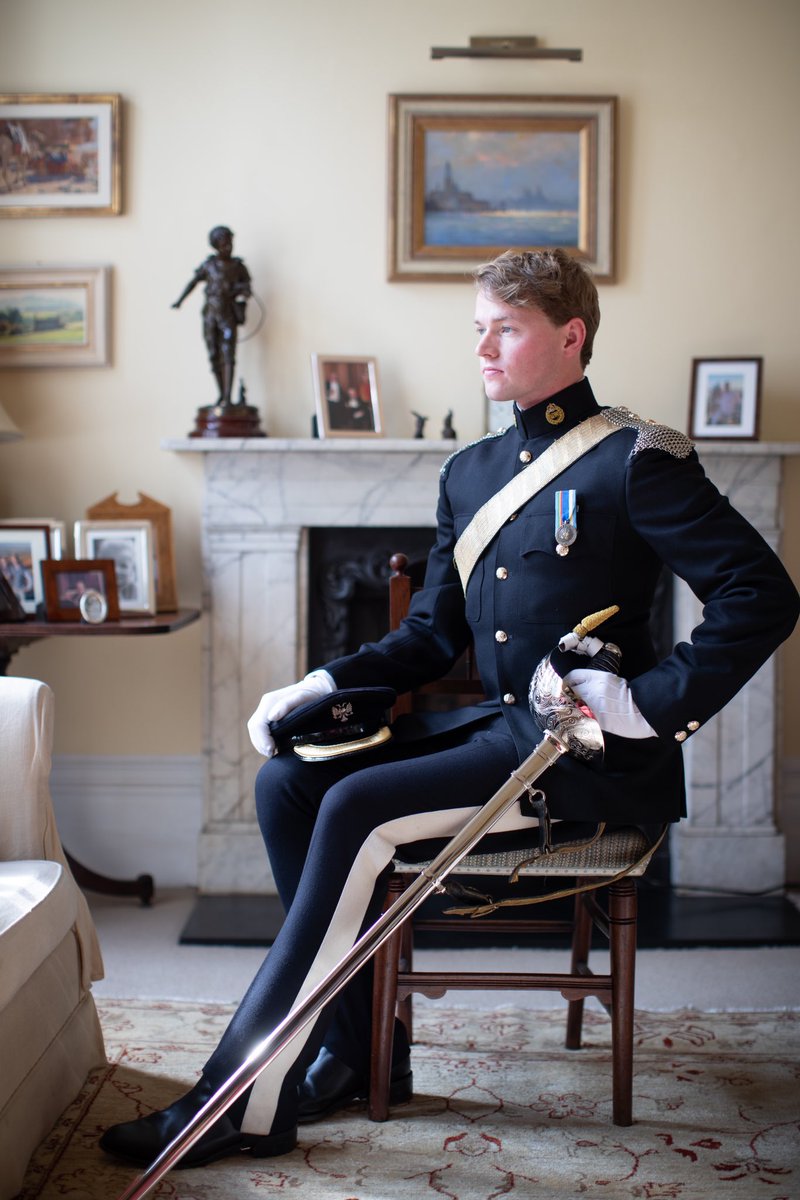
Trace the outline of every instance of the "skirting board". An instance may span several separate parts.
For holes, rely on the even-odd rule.
[[[202,756],[76,756],[54,756],[51,780],[51,792],[61,839],[71,855],[93,871],[116,878],[133,878],[145,872],[154,876],[156,888],[196,886],[198,841],[201,831],[205,766]]]

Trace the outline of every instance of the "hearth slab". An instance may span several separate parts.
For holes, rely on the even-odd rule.
[[[780,945],[800,945],[800,911],[784,897],[679,896],[667,889],[652,892],[640,891],[638,942],[639,948],[736,947]],[[179,939],[180,944],[249,946],[270,946],[274,940],[284,917],[282,907],[276,896],[255,895],[199,896]],[[474,947],[515,946],[522,942],[514,933],[479,932],[478,924],[468,937]],[[465,945],[464,935],[440,932],[417,932],[415,942],[421,949]],[[453,902],[448,898],[433,897],[422,906],[424,916],[435,916]],[[538,938],[525,937],[524,945],[551,947],[567,944],[565,939],[543,935]],[[521,919],[531,910],[510,908],[502,915]],[[570,917],[571,901],[560,901],[561,916]],[[555,914],[557,904],[548,905],[548,913]]]

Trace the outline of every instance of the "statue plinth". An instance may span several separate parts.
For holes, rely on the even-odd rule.
[[[258,409],[248,404],[237,403],[211,405],[198,408],[195,417],[195,428],[189,433],[188,437],[227,438],[251,438],[268,436],[260,427],[260,415]]]

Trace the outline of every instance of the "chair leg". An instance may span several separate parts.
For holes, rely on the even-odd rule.
[[[585,974],[588,965],[592,928],[592,920],[582,894],[575,895],[571,960],[570,971],[572,975]],[[583,998],[568,1001],[567,1027],[565,1045],[567,1049],[579,1049],[581,1045],[584,1002]],[[578,886],[583,881],[577,880]]]
[[[399,970],[409,973],[413,970],[413,917],[404,922],[401,928],[399,963]],[[404,1024],[409,1044],[414,1045],[413,1026],[412,994],[410,993],[397,1003],[397,1014]]]
[[[372,1021],[370,1063],[370,1079],[368,1103],[368,1117],[374,1121],[385,1121],[388,1117],[393,1038],[397,991],[397,975],[403,931],[402,926],[391,934],[375,954],[372,1005]],[[403,890],[402,882],[394,878],[390,878],[385,909],[395,899],[395,895]]]
[[[628,1126],[632,1124],[633,1038],[635,966],[637,922],[637,896],[635,879],[628,877],[609,886],[609,925],[612,989],[613,1122],[617,1125]]]

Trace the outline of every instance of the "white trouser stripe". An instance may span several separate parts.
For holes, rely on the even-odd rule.
[[[366,839],[355,858],[324,938],[294,1002],[293,1009],[325,978],[352,946],[356,938],[372,895],[377,877],[391,860],[397,846],[429,838],[454,836],[479,809],[479,805],[413,814],[391,820],[375,828]],[[242,1123],[243,1132],[266,1134],[271,1128],[283,1079],[300,1054],[311,1031],[310,1023],[261,1074],[254,1084]],[[536,821],[524,816],[516,806],[491,828],[493,833],[535,827]]]

